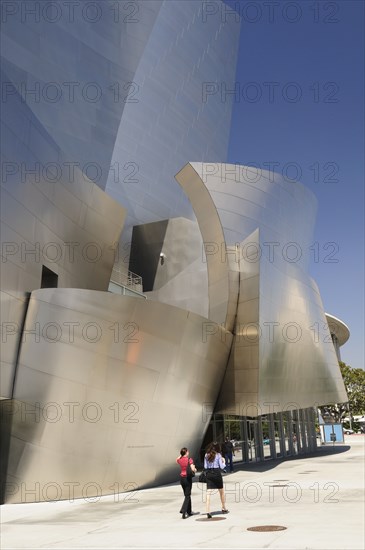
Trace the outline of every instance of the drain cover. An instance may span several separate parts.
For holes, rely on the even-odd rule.
[[[214,516],[211,518],[207,518],[207,517],[196,519],[196,521],[205,522],[207,522],[220,521],[228,519],[226,517]]]
[[[275,525],[264,525],[262,526],[258,526],[247,528],[248,531],[255,531],[262,532],[277,531],[286,530],[287,528],[283,526]]]

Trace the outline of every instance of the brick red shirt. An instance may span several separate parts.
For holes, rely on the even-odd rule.
[[[184,456],[179,459],[176,460],[177,464],[179,464],[181,469],[180,476],[182,477],[186,477],[187,475],[187,474],[186,470],[187,466],[189,460],[189,464],[193,464],[193,462],[194,462],[192,458],[187,459],[189,458],[186,456]]]

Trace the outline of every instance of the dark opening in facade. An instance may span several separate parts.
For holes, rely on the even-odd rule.
[[[43,264],[42,269],[41,289],[42,288],[57,288],[58,284],[58,275],[54,272],[45,266]]]

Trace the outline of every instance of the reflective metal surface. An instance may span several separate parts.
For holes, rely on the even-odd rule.
[[[24,101],[47,133],[65,153],[67,160],[73,162],[89,177],[104,190],[110,173],[118,184],[130,175],[130,170],[115,159],[111,160],[121,118],[128,103],[138,99],[138,87],[142,82],[136,79],[136,71],[143,55],[162,4],[162,0],[150,0],[146,2],[95,0],[90,4],[84,0],[69,5],[58,2],[44,5],[37,0],[14,0],[5,8],[2,24],[2,67],[6,74],[4,80],[6,105],[10,99],[14,88],[19,91]],[[22,129],[22,118],[15,115],[12,119],[12,130],[16,133]],[[139,160],[131,157],[127,161]]]
[[[202,338],[202,326],[208,320],[184,310],[156,302],[95,291],[72,289],[42,289],[32,293],[28,310],[14,393],[13,410],[8,413],[12,420],[6,502],[19,502],[70,498],[70,490],[74,498],[119,492],[176,479],[176,450],[187,444],[193,457],[197,452],[218,394],[231,344],[231,335],[221,328],[207,339]]]
[[[4,84],[6,109],[2,109],[2,261],[1,278],[2,352],[0,368],[5,442],[1,456],[7,502],[20,502],[96,496],[169,481],[177,477],[174,459],[178,448],[185,444],[196,454],[217,400],[217,411],[252,416],[347,400],[318,289],[308,274],[308,260],[316,208],[314,197],[302,186],[272,173],[236,165],[207,163],[211,159],[226,158],[233,94],[221,95],[234,84],[240,24],[233,12],[222,20],[221,2],[214,2],[214,15],[203,12],[210,3],[177,0],[138,2],[93,2],[93,10],[102,10],[98,21],[90,22],[82,11],[84,3],[76,3],[73,24],[66,20],[69,10],[60,2],[61,18],[51,22],[31,16],[22,23],[22,9],[41,9],[41,2],[11,2],[16,11],[3,24],[1,76]],[[128,266],[133,225],[146,232],[135,250],[151,283],[148,300],[107,293],[119,236],[126,219],[118,265]],[[159,238],[154,242],[150,222],[158,223]],[[305,411],[287,420],[304,424]],[[311,450],[311,441],[303,435],[302,448]],[[341,327],[338,345],[348,337]],[[185,165],[189,157],[205,161]],[[75,97],[68,95],[73,82]]]
[[[300,183],[287,181],[278,175],[243,166],[217,164],[189,163],[175,176],[190,198],[196,214],[206,249],[210,246],[211,253],[207,258],[209,281],[210,318],[215,320],[216,304],[223,305],[222,313],[228,311],[229,298],[235,294],[230,289],[229,276],[230,266],[225,252],[228,245],[236,245],[235,260],[240,273],[240,283],[233,349],[217,405],[216,411],[249,416],[295,409],[303,409],[319,404],[348,401],[318,289],[307,271],[316,206],[314,196]],[[219,281],[219,286],[211,285],[211,281]]]
[[[2,31],[2,63],[5,98],[7,108],[15,89],[48,136],[44,136],[45,143],[52,139],[64,153],[68,162],[74,163],[90,178],[129,211],[122,241],[123,256],[127,265],[133,225],[179,216],[193,218],[191,205],[174,180],[174,174],[191,158],[206,160],[212,158],[225,159],[228,148],[233,98],[229,91],[234,86],[241,24],[236,12],[219,0],[215,0],[213,8],[208,2],[169,0],[128,1],[95,0],[90,4],[85,0],[71,5],[56,2],[45,7],[37,0],[13,0],[5,9]],[[9,144],[15,135],[23,133],[23,122],[18,113],[11,113],[12,119]],[[26,169],[33,166],[23,158],[24,151],[17,151],[18,159],[12,155],[9,159],[25,163]]]
[[[11,398],[17,352],[29,292],[41,287],[43,265],[54,275],[58,287],[90,288],[100,290],[107,290],[116,254],[116,249],[126,213],[124,208],[108,196],[84,175],[77,166],[73,166],[71,178],[69,172],[59,172],[58,168],[67,166],[67,159],[18,95],[14,95],[2,111],[3,118],[9,129],[3,133],[1,196],[1,307],[2,333],[1,362],[1,398]],[[24,131],[9,139],[11,121],[10,114],[23,120]],[[19,160],[19,151],[23,153],[22,164]],[[49,165],[48,171],[41,167]],[[28,135],[33,135],[32,144]]]
[[[344,345],[350,337],[350,333],[349,329],[345,323],[339,319],[330,314],[326,313],[326,318],[331,336],[338,360],[341,361],[341,356],[340,347]]]
[[[184,218],[174,218],[169,220],[136,226],[134,230],[131,251],[131,260],[138,258],[138,267],[143,278],[145,290],[147,280],[150,291],[146,293],[149,299],[158,301],[179,307],[206,317],[209,315],[208,288],[208,274],[202,238],[197,222]],[[138,239],[134,237],[138,234]]]
[[[233,261],[231,261],[232,254],[228,253],[222,225],[216,206],[208,188],[194,167],[194,163],[189,163],[175,176],[189,198],[195,213],[203,240],[203,248],[206,258],[208,274],[209,318],[219,324],[223,323],[227,330],[232,330],[236,311],[238,292],[237,282],[230,274],[230,266],[234,265],[235,251],[233,255]]]
[[[348,327],[344,322],[332,315],[325,313],[326,317],[329,327],[331,334],[336,337],[339,346],[343,346],[348,340],[350,336],[350,332]]]
[[[1,286],[2,326],[2,348],[1,379],[2,397],[11,399],[21,378],[21,364],[15,378],[19,347],[30,292],[47,283],[41,279],[44,271],[53,286],[106,290],[124,217],[124,210],[91,187],[90,179],[128,208],[128,221],[120,258],[128,265],[130,237],[133,223],[142,223],[182,215],[194,218],[189,201],[174,181],[173,175],[192,154],[201,159],[226,156],[229,136],[232,95],[223,102],[219,90],[203,99],[203,86],[207,82],[219,80],[229,87],[234,82],[240,25],[235,16],[222,21],[221,10],[204,18],[204,4],[193,1],[108,2],[97,0],[87,7],[85,2],[76,3],[74,11],[61,3],[54,3],[43,12],[42,3],[32,0],[26,2],[14,0],[3,26],[1,66],[6,108],[1,110],[2,134],[2,161],[7,162],[2,181],[2,234],[5,244]],[[194,296],[176,297],[176,287],[165,292],[166,299],[194,310]],[[193,282],[198,296],[202,287],[190,272],[178,275]],[[36,376],[28,384],[28,402],[32,403]],[[62,364],[54,342],[51,363]],[[207,296],[194,311],[207,312]],[[27,364],[27,340],[22,349],[21,361]],[[194,337],[202,340],[202,320]],[[33,349],[41,356],[41,344]],[[44,431],[52,432],[49,422]],[[40,463],[48,463],[45,454]],[[17,470],[16,458],[11,467]],[[58,327],[49,325],[50,332]],[[77,350],[70,342],[70,349]]]
[[[236,12],[219,0],[211,4],[194,0],[167,0],[162,3],[133,79],[137,86],[132,101],[126,101],[113,148],[111,166],[117,165],[121,168],[119,180],[110,170],[105,191],[127,208],[128,215],[122,237],[123,256],[127,259],[133,226],[180,216],[194,220],[190,202],[174,180],[174,176],[189,159],[208,161],[212,159],[225,160],[227,156],[234,96],[228,92],[235,86],[237,59],[241,24]],[[142,12],[150,5],[149,1],[139,3]],[[137,24],[130,32],[142,31],[141,25]]]

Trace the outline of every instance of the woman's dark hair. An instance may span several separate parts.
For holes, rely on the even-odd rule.
[[[180,451],[180,455],[183,456],[187,453],[188,449],[185,447],[183,447]]]
[[[207,446],[206,457],[208,462],[213,462],[215,458],[216,454],[221,452],[220,446],[217,442],[213,442]]]

